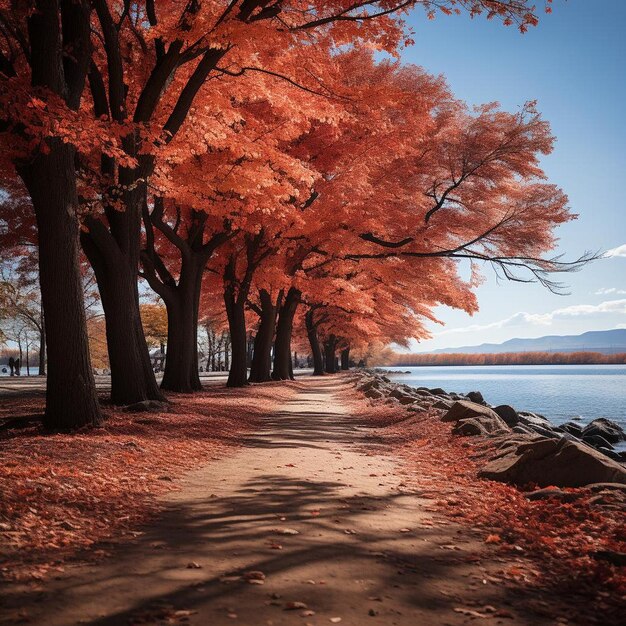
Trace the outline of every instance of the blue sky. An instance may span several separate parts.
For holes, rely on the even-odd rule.
[[[555,0],[552,15],[541,15],[540,25],[523,35],[496,22],[462,16],[439,16],[431,22],[419,10],[408,18],[415,31],[415,45],[403,51],[403,62],[419,64],[434,74],[444,74],[456,95],[472,104],[495,101],[512,111],[528,100],[538,100],[538,108],[551,124],[557,140],[554,152],[542,161],[548,177],[567,192],[573,212],[579,214],[579,219],[558,229],[560,252],[573,259],[586,250],[618,250],[615,256],[593,263],[576,274],[564,275],[571,295],[557,296],[537,285],[497,282],[491,271],[486,269],[487,280],[477,291],[481,310],[472,317],[441,306],[436,313],[446,327],[430,324],[434,338],[411,346],[416,351],[500,341],[515,337],[536,337],[548,334],[570,334],[626,326],[626,211],[622,182],[626,177],[626,125],[624,121],[626,45],[623,29],[626,19],[626,0]]]

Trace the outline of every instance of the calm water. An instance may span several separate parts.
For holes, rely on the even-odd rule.
[[[391,367],[387,369],[403,372],[408,370],[411,374],[399,374],[392,377],[394,382],[403,383],[413,386],[440,387],[449,392],[466,393],[473,390],[480,391],[487,402],[494,405],[509,404],[518,410],[523,410],[540,413],[557,425],[578,416],[582,417],[581,423],[586,423],[598,417],[608,417],[626,428],[626,365],[555,365],[551,366],[537,366]]]

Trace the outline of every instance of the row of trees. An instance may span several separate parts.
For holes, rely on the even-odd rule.
[[[188,392],[200,389],[197,337],[200,319],[225,317],[231,341],[228,386],[292,378],[292,350],[307,340],[317,373],[335,367],[336,356],[365,352],[372,343],[402,342],[425,333],[423,323],[439,303],[473,312],[480,267],[487,262],[506,278],[557,287],[550,274],[574,269],[590,257],[569,264],[543,256],[555,245],[554,227],[571,219],[564,192],[546,181],[538,159],[552,149],[553,137],[532,102],[510,114],[491,104],[471,109],[454,97],[443,80],[392,59],[411,40],[402,16],[409,10],[483,13],[524,30],[538,20],[527,0],[334,0],[128,1],[116,0],[35,0],[18,3],[0,1],[0,92],[4,242],[16,249],[36,243],[48,358],[46,426],[66,429],[101,421],[91,368],[83,299],[81,257],[87,259],[96,279],[105,320],[112,403],[121,404],[163,398],[161,389]],[[139,279],[160,297],[167,310],[167,358],[160,390],[155,381],[141,318]],[[255,330],[250,377],[247,368],[249,329]],[[463,279],[458,270],[462,261],[471,267],[471,278]],[[385,53],[389,60],[375,61],[374,51]]]
[[[466,354],[460,353],[438,354],[400,354],[396,353],[388,356],[388,364],[396,366],[445,366],[486,365],[542,365],[546,364],[557,365],[586,364],[626,364],[626,353],[607,354],[589,351],[561,352],[529,351],[494,354]]]

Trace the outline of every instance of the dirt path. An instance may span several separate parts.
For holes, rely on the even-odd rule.
[[[490,614],[487,624],[542,624],[540,616],[520,617],[513,592],[489,582],[489,573],[503,567],[480,539],[444,522],[428,510],[431,502],[405,487],[398,462],[373,447],[369,431],[356,426],[334,395],[341,382],[336,378],[319,380],[309,379],[294,384],[294,395],[278,413],[267,417],[258,434],[248,436],[237,453],[192,472],[184,479],[181,490],[168,496],[165,513],[132,544],[116,550],[113,556],[99,564],[68,567],[64,576],[19,601],[28,603],[28,623],[50,626],[84,623],[101,625],[187,623],[202,625],[243,624],[247,625],[320,624],[448,625],[463,624],[474,619],[462,609]],[[263,585],[248,581],[240,575],[254,570],[264,574]],[[289,603],[304,603],[289,611]]]

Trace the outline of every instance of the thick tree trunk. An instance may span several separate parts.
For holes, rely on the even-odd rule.
[[[341,352],[341,370],[349,370],[349,355],[350,349],[348,348],[344,348]]]
[[[165,290],[161,294],[166,306],[168,318],[168,340],[164,374],[161,385],[162,389],[171,391],[188,393],[202,389],[199,376],[198,365],[197,336],[199,303],[201,290],[201,281],[204,262],[201,258],[195,262],[191,259],[184,260],[178,285]]]
[[[227,387],[241,387],[247,385],[247,338],[244,306],[231,296],[227,288],[225,295],[225,301],[231,339],[231,360],[229,374],[227,382]]]
[[[259,291],[260,303],[260,324],[255,338],[253,356],[249,380],[252,382],[266,382],[271,380],[271,353],[278,312],[282,299],[282,293],[278,299],[277,304],[274,304],[270,293],[263,289]]]
[[[112,252],[104,256],[86,235],[82,239],[84,249],[95,272],[105,316],[107,345],[111,376],[111,400],[113,404],[126,405],[148,400],[164,400],[156,382],[140,317],[136,270],[129,267],[126,255],[120,253]]]
[[[39,268],[41,295],[44,312],[45,337],[48,350],[48,370],[44,424],[49,429],[69,429],[98,424],[101,419],[89,353],[81,276],[79,262],[79,227],[77,215],[78,200],[76,191],[73,147],[51,139],[49,155],[38,155],[32,162],[17,168],[29,191],[35,212],[39,235]]]
[[[324,344],[325,354],[326,369],[326,373],[332,374],[337,372],[336,363],[336,356],[335,354],[337,342],[336,336],[331,334]]]
[[[199,390],[201,388],[197,374],[197,367],[194,331],[195,327],[192,302],[176,296],[175,300],[167,304],[168,330],[168,340],[164,374],[161,384],[162,389],[171,391],[187,393]]]
[[[324,368],[323,357],[316,326],[314,318],[314,313],[315,309],[311,308],[307,312],[305,316],[306,329],[311,349],[314,371],[312,375],[319,376],[324,374]]]
[[[288,380],[294,378],[291,351],[291,340],[293,328],[293,321],[300,300],[301,292],[291,286],[280,309],[278,319],[274,349],[274,356],[272,378],[274,380]]]

